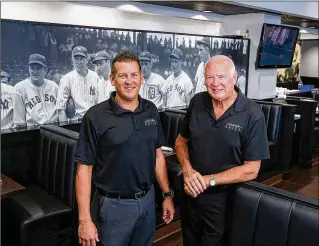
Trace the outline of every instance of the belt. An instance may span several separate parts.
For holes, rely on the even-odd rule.
[[[114,193],[110,193],[99,190],[99,193],[103,196],[110,198],[123,199],[136,199],[144,197],[148,192],[150,189],[150,187],[148,187],[148,188],[139,192],[129,195],[123,195]]]

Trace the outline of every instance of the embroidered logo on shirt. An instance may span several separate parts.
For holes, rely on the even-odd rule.
[[[231,130],[241,132],[241,128],[243,128],[239,125],[234,124],[230,123],[227,123],[225,126],[225,128]]]
[[[148,126],[154,126],[155,125],[156,126],[157,125],[157,121],[154,119],[148,119],[144,120],[145,125]]]
[[[89,90],[90,88],[90,95],[95,95],[96,94],[95,89],[95,87],[91,86],[90,86]]]

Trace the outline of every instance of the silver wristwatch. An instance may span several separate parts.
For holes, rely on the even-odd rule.
[[[212,187],[216,185],[215,180],[213,175],[210,175],[210,177],[209,186]]]

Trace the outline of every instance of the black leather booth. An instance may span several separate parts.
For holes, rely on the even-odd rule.
[[[292,158],[295,163],[291,164],[299,163],[300,167],[307,168],[312,168],[312,154],[314,149],[316,137],[315,134],[316,127],[315,126],[315,122],[317,102],[308,98],[291,96],[287,96],[283,103],[287,103],[296,105],[295,120],[294,134],[293,143],[293,149]],[[282,103],[280,99],[274,99],[274,102],[278,103]]]
[[[292,145],[294,126],[294,114],[296,111],[296,105],[274,103],[270,102],[262,101],[254,100],[261,108],[264,114],[267,126],[267,133],[269,145],[270,154],[271,158],[270,160],[263,161],[261,168],[260,173],[261,174],[268,171],[275,170],[281,171],[283,175],[283,179],[289,179],[292,166],[291,168],[291,161]]]
[[[291,169],[291,157],[294,121],[294,113],[296,110],[296,105],[285,105],[262,101],[258,101],[254,101],[259,104],[264,114],[267,126],[267,132],[271,157],[270,160],[263,161],[260,174],[270,171],[282,171],[284,180],[285,179],[289,178]],[[174,109],[170,109],[160,113],[164,133],[169,147],[174,147],[176,139],[181,128],[186,111],[187,110]],[[176,163],[178,163],[175,155],[166,158],[168,168],[175,170],[176,175],[181,170]]]
[[[249,182],[238,186],[231,201],[228,217],[230,226],[227,232],[229,242],[228,246],[299,246],[304,245],[306,246],[319,245],[319,201],[307,198],[303,196],[254,182]]]
[[[38,133],[36,151],[34,154],[34,159],[31,164],[31,174],[30,185],[27,186],[25,190],[1,201],[2,209],[1,213],[2,217],[2,245],[14,246],[17,245],[21,246],[28,245],[36,246],[51,245],[69,245],[73,239],[73,208],[75,203],[74,180],[76,167],[73,162],[73,153],[78,137],[78,133],[67,130],[57,126],[48,125],[46,126],[41,126]]]

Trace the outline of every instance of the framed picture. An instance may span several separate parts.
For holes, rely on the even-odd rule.
[[[90,107],[109,98],[112,89],[109,79],[112,61],[117,54],[124,51],[129,51],[133,53],[140,59],[144,80],[140,90],[141,96],[152,101],[160,109],[176,107],[187,107],[192,96],[197,93],[206,90],[204,83],[204,64],[211,56],[221,54],[231,57],[235,64],[238,75],[237,84],[246,96],[247,90],[249,55],[249,40],[219,37],[215,36],[199,36],[186,34],[122,29],[89,27],[10,20],[1,20],[2,28],[1,43],[2,47],[1,52],[2,71],[1,76],[1,98],[2,112],[1,129],[16,127],[18,123],[29,126],[53,123],[68,122],[75,119],[79,121]],[[37,96],[32,88],[40,88],[45,87],[43,94]],[[75,85],[83,86],[82,80],[87,82],[87,88],[79,88]],[[74,112],[68,110],[70,105],[75,107]],[[107,93],[99,93],[107,89]],[[81,100],[88,100],[84,104]],[[98,99],[98,95],[104,96]]]

